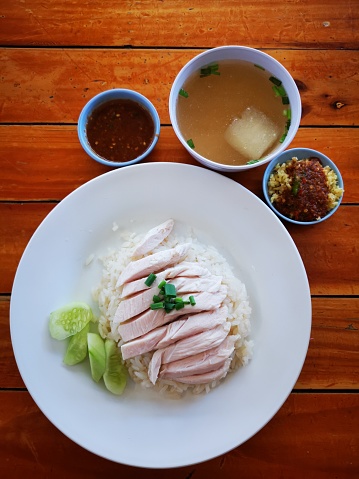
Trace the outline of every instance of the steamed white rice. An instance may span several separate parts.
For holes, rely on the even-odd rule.
[[[228,286],[228,293],[224,303],[228,308],[228,320],[231,324],[231,329],[229,334],[239,336],[236,341],[229,374],[240,367],[246,365],[252,356],[253,342],[249,339],[250,329],[250,318],[251,310],[245,285],[239,279],[234,276],[232,269],[223,256],[212,246],[201,244],[191,232],[184,236],[176,234],[175,229],[162,244],[154,249],[151,253],[170,248],[179,244],[192,243],[185,261],[195,262],[206,268],[214,275],[221,275],[223,279],[222,283]],[[99,325],[99,331],[104,338],[108,337],[117,341],[120,346],[122,342],[120,335],[111,333],[111,324],[120,300],[120,291],[116,286],[117,279],[122,271],[131,260],[132,254],[144,235],[138,235],[130,232],[126,232],[121,235],[122,243],[119,248],[110,250],[107,255],[101,258],[103,265],[103,271],[100,283],[93,292],[94,299],[98,304],[100,312]],[[197,394],[204,392],[208,392],[223,380],[200,385],[188,385],[172,380],[158,379],[155,385],[150,382],[147,371],[153,352],[150,352],[125,361],[130,377],[145,388],[154,388],[162,393],[172,396],[181,396],[187,391]]]

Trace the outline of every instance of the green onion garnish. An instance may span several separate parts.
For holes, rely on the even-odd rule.
[[[300,185],[300,180],[295,176],[293,180],[292,191],[292,192],[295,197],[298,193]]]
[[[188,92],[181,88],[179,92],[179,95],[185,97],[183,98],[188,98],[189,94],[188,96]]]
[[[289,98],[286,96],[282,96],[282,104],[285,105],[289,104],[290,102],[289,103]]]
[[[183,308],[187,305],[195,305],[196,303],[195,299],[193,295],[190,296],[188,300],[184,301],[183,298],[177,296],[176,288],[175,285],[164,280],[158,285],[159,291],[158,295],[153,295],[153,302],[150,306],[150,310],[164,309],[168,313],[174,309],[178,310]]]
[[[219,66],[218,64],[211,64],[213,65],[209,65],[200,69],[200,77],[206,77],[212,74],[213,75],[220,75],[220,74],[219,70],[218,72]]]
[[[164,303],[162,302],[156,302],[158,303],[153,303],[150,305],[150,309],[152,310],[163,309],[164,307]]]
[[[184,308],[185,305],[183,301],[175,304],[175,308],[176,310],[180,310],[180,309]]]
[[[170,283],[166,283],[164,286],[164,292],[165,296],[170,297],[176,297],[176,289],[174,285]]]
[[[190,140],[187,140],[187,144],[191,147],[190,148],[194,149],[195,148],[194,143],[192,139],[188,139]]]
[[[283,143],[287,135],[287,132],[285,132],[279,140],[280,143]]]
[[[278,86],[282,85],[281,79],[280,81],[278,78],[277,78],[273,76],[272,75],[269,79],[273,84]]]
[[[264,71],[265,71],[265,68],[258,64],[254,64],[254,66]]]
[[[255,160],[251,160],[247,162],[248,165],[257,163],[257,162],[261,161],[261,159],[257,159]]]
[[[145,281],[146,286],[151,286],[155,280],[156,279],[156,275],[153,273],[151,273],[147,278]]]
[[[193,295],[189,296],[189,301],[192,306],[194,306],[196,303],[195,299]]]
[[[292,109],[288,108],[284,110],[283,111],[283,115],[287,117],[290,121],[291,117],[291,110]]]

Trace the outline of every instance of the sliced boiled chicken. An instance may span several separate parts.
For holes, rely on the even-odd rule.
[[[150,252],[158,246],[170,234],[173,228],[174,224],[173,219],[169,219],[163,223],[149,230],[141,242],[137,247],[133,253],[133,257],[138,257],[143,256]]]
[[[122,355],[124,360],[149,352],[155,349],[163,348],[179,340],[199,333],[225,323],[228,311],[227,307],[223,307],[213,311],[208,311],[188,316],[183,319],[179,319],[165,326],[159,327],[148,333],[138,338],[126,343],[121,346]]]
[[[224,378],[227,374],[231,363],[231,359],[227,359],[222,366],[218,369],[202,374],[187,376],[182,377],[178,379],[179,382],[192,385],[199,384],[206,384]]]
[[[148,276],[149,274],[158,272],[165,268],[181,261],[185,258],[189,251],[190,244],[179,245],[173,248],[163,250],[135,261],[131,261],[124,269],[120,275],[117,281],[116,287],[120,287],[124,284],[134,280]]]
[[[179,264],[175,266],[168,268],[163,271],[158,273],[156,280],[154,284],[159,284],[163,280],[169,280],[173,278],[182,277],[192,278],[196,277],[200,277],[204,278],[211,274],[208,269],[204,268],[198,264],[184,261]],[[142,291],[148,288],[145,284],[146,277],[144,277],[139,279],[132,281],[123,285],[123,288],[121,293],[121,297],[125,298]]]
[[[157,280],[155,286],[149,287],[143,291],[126,299],[121,300],[114,317],[113,321],[115,324],[119,324],[136,316],[148,309],[153,301],[153,296],[159,294],[158,284]],[[176,278],[170,281],[176,288],[177,293],[182,293],[186,292],[192,294],[202,292],[216,293],[220,289],[222,278],[223,277],[211,275],[204,278]],[[161,274],[159,279],[161,282],[163,277]]]
[[[181,316],[191,313],[192,314],[204,311],[209,311],[219,309],[227,294],[227,287],[222,285],[217,293],[211,293],[203,292],[195,295],[196,305],[189,305],[182,309],[178,310],[174,310],[169,313],[165,313],[164,309],[156,310],[148,310],[131,320],[126,322],[121,323],[118,327],[118,332],[125,342],[129,341],[145,334],[158,327],[173,321]],[[182,295],[185,301],[189,299],[189,295]],[[117,325],[113,323],[114,330],[117,326]]]
[[[172,379],[176,380],[182,377],[206,373],[219,368],[224,365],[225,361],[230,357],[234,350],[234,344],[238,337],[239,336],[227,336],[226,338],[219,346],[195,355],[187,357],[183,359],[166,364],[161,370],[159,376],[164,379]]]
[[[153,355],[148,367],[148,373],[150,381],[155,384],[157,380],[161,365],[175,361],[197,354],[215,347],[222,343],[229,333],[231,323],[227,322],[214,328],[178,341],[175,343],[163,349],[156,350]]]

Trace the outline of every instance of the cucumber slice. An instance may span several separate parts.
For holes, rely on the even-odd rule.
[[[87,334],[89,331],[89,322],[82,330],[70,337],[70,338],[64,358],[64,363],[71,366],[79,363],[85,359],[87,355],[88,348],[87,343]]]
[[[124,364],[120,350],[117,345],[115,341],[110,339],[105,339],[106,361],[106,369],[103,378],[107,389],[114,394],[118,395],[122,394],[126,386],[127,380],[127,370]]]
[[[49,328],[51,336],[55,339],[62,340],[77,333],[83,329],[86,324],[94,317],[91,308],[86,303],[78,302],[72,302],[63,307],[58,309],[50,314]]]
[[[90,363],[92,377],[95,382],[98,382],[104,374],[106,366],[106,361],[105,342],[99,334],[95,333],[88,333],[87,338],[88,348]]]

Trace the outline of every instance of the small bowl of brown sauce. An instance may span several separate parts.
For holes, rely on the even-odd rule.
[[[303,225],[312,225],[328,219],[338,208],[342,200],[344,189],[343,180],[339,170],[332,160],[318,151],[306,148],[293,148],[285,151],[270,162],[265,171],[262,185],[265,198],[269,206],[280,218],[292,223]]]
[[[136,91],[125,89],[113,89],[102,92],[91,99],[84,107],[79,117],[78,124],[78,134],[81,145],[89,156],[100,163],[113,167],[119,167],[126,166],[140,162],[152,151],[158,140],[160,132],[160,119],[154,106],[146,97]]]

